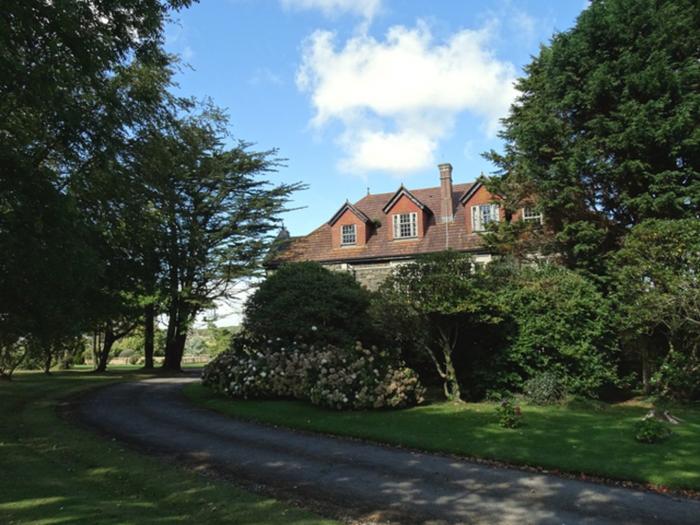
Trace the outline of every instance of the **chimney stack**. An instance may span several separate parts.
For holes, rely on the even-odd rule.
[[[440,221],[445,223],[454,221],[454,210],[452,192],[453,194],[452,183],[452,165],[448,163],[443,163],[438,165],[440,176],[441,207],[440,212]]]

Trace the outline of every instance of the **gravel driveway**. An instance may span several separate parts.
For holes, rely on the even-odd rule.
[[[95,391],[80,401],[78,408],[81,419],[107,433],[153,452],[192,463],[212,466],[229,477],[265,486],[301,501],[309,499],[355,517],[363,515],[405,523],[571,524],[700,524],[700,502],[510,469],[488,466],[448,457],[414,452],[348,440],[292,431],[236,420],[189,405],[179,391],[183,385],[198,379],[181,377],[117,384]]]

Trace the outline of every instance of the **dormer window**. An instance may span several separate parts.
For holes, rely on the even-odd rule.
[[[351,224],[349,225],[342,225],[341,230],[341,245],[345,246],[348,245],[355,245],[357,240],[356,225]]]
[[[478,205],[472,206],[472,231],[477,232],[486,230],[489,223],[495,222],[499,222],[499,206],[496,204],[482,204]]]
[[[524,207],[522,217],[524,221],[528,221],[535,222],[540,224],[543,222],[543,218],[542,213],[538,211],[533,207]]]
[[[416,211],[411,213],[397,214],[393,215],[393,231],[395,239],[412,238],[417,237],[417,215]]]

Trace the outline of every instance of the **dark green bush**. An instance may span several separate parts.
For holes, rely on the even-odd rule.
[[[319,264],[310,262],[285,264],[264,280],[246,304],[244,329],[255,337],[264,337],[274,341],[278,339],[287,343],[297,340],[315,344],[329,344],[343,346],[365,338],[371,330],[371,325],[367,312],[369,306],[371,294],[348,273],[330,271]]]
[[[544,371],[536,374],[524,383],[523,393],[528,401],[534,404],[541,405],[548,405],[560,403],[567,396],[567,389],[564,378],[560,374],[550,371]]]
[[[487,357],[485,366],[493,366],[491,388],[521,390],[525,379],[547,371],[561,376],[571,393],[595,397],[602,386],[617,381],[616,360],[617,342],[614,330],[614,318],[609,304],[593,283],[575,272],[554,264],[544,264],[536,266],[525,266],[514,269],[511,276],[504,281],[503,289],[513,322],[507,343],[500,349]]]
[[[668,439],[672,433],[668,425],[654,418],[646,418],[635,423],[634,430],[635,439],[639,442],[647,444],[653,444],[662,442]]]
[[[658,395],[664,398],[685,402],[700,399],[700,360],[694,350],[687,354],[672,350],[666,357],[657,373],[652,377],[652,383]]]
[[[516,405],[511,397],[500,402],[496,410],[499,420],[500,425],[505,428],[518,428],[522,422],[522,413],[520,407]]]

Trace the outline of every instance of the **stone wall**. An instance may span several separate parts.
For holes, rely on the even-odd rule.
[[[333,271],[347,272],[354,276],[357,281],[370,290],[376,290],[397,266],[411,262],[411,260],[396,261],[369,263],[361,263],[357,264],[349,263],[338,263],[324,264],[325,267]],[[481,264],[490,262],[492,255],[482,254],[475,254],[472,258],[476,264]]]

